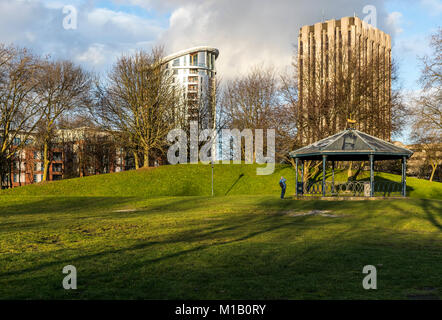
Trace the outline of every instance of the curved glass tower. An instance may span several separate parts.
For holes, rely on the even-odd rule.
[[[182,87],[182,96],[187,120],[192,121],[198,121],[200,128],[213,128],[215,125],[215,116],[216,112],[215,107],[215,77],[216,73],[215,62],[219,54],[218,49],[206,46],[201,46],[179,51],[164,58],[164,62],[167,63],[167,68],[171,70],[174,76],[174,83]]]

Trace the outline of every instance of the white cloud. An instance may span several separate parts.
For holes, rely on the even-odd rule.
[[[134,36],[146,35],[146,33],[153,34],[151,35],[157,34],[162,31],[161,28],[156,25],[154,21],[147,20],[134,15],[122,12],[116,12],[108,9],[98,8],[88,13],[87,18],[88,23],[92,28],[97,29],[97,28],[122,31]]]
[[[55,58],[71,59],[76,62],[81,63],[89,68],[100,71],[107,69],[118,55],[146,45],[147,50],[159,36],[163,30],[157,21],[142,17],[138,15],[102,8],[94,8],[89,1],[82,1],[78,0],[45,2],[37,0],[14,0],[6,1],[0,0],[0,43],[12,43],[16,45],[30,47],[37,53],[51,56]],[[61,8],[69,2],[74,4],[78,13],[78,27],[74,30],[64,30],[63,25],[64,14]]]
[[[180,28],[189,26],[192,22],[192,18],[191,9],[189,8],[179,8],[173,12],[170,18],[169,23],[170,27],[172,28],[176,27]]]
[[[30,42],[34,42],[36,39],[36,35],[32,32],[29,31],[25,32],[25,36],[27,40],[28,39]]]
[[[169,27],[162,35],[160,39],[167,47],[169,53],[197,45],[210,45],[219,49],[220,53],[217,63],[218,73],[224,78],[228,78],[236,74],[247,72],[251,66],[259,64],[272,65],[280,69],[290,65],[299,30],[302,25],[320,22],[324,15],[325,19],[338,19],[344,16],[352,16],[355,12],[361,19],[365,18],[362,11],[367,1],[342,0],[334,1],[323,0],[311,1],[303,1],[231,0],[180,1],[169,0],[167,1],[147,1],[149,6],[169,7],[173,9],[170,19]],[[386,23],[386,14],[382,1],[374,0],[370,2],[376,6],[378,25],[387,32],[394,32],[394,27]],[[141,1],[131,0],[141,4]]]
[[[394,47],[395,51],[399,53],[404,58],[409,55],[409,58],[415,59],[418,57],[422,57],[427,54],[431,53],[431,49],[429,45],[429,39],[426,39],[423,35],[419,34],[409,35],[405,37],[402,37],[395,42]]]
[[[97,43],[95,43],[90,46],[86,51],[79,54],[74,57],[75,61],[81,62],[95,66],[100,66],[106,61],[105,52],[105,46],[101,44]]]
[[[386,23],[391,29],[393,34],[396,35],[397,35],[403,32],[403,30],[401,27],[402,13],[397,11],[389,13],[386,19]]]
[[[191,1],[175,0],[113,0],[114,5],[137,5],[136,11],[124,12],[107,8],[97,8],[94,1],[84,0],[32,0],[27,1],[13,0],[6,1],[0,0],[0,42],[12,42],[24,46],[29,46],[39,53],[52,55],[56,58],[72,59],[89,67],[105,71],[118,55],[132,51],[137,48],[150,48],[152,44],[158,42],[165,45],[168,53],[199,45],[209,45],[219,48],[218,71],[222,77],[227,78],[239,73],[248,71],[251,66],[258,64],[273,65],[278,68],[284,68],[290,64],[299,29],[302,25],[318,23],[322,18],[329,19],[358,14],[360,18],[365,18],[362,9],[366,4],[366,0],[327,0],[305,1],[283,0],[276,1],[260,0],[195,0]],[[63,14],[61,8],[68,3],[74,5],[78,12],[78,28],[74,30],[64,30],[62,26]],[[389,24],[382,0],[371,0],[371,4],[376,6],[378,26],[386,32],[395,33],[395,25]],[[164,28],[162,22],[149,17],[163,16],[170,12],[169,26]]]

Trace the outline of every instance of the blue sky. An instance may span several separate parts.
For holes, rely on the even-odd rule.
[[[399,64],[400,77],[404,88],[410,90],[415,90],[419,88],[417,81],[420,75],[421,64],[418,58],[430,53],[428,44],[430,40],[430,35],[436,31],[438,27],[442,26],[441,22],[442,18],[442,1],[413,1],[391,0],[387,2],[386,8],[390,13],[399,12],[398,24],[399,32],[395,35],[392,49],[393,55]]]
[[[399,64],[399,74],[403,88],[411,92],[420,90],[417,82],[420,72],[420,64],[417,57],[428,53],[429,36],[441,25],[442,0],[244,0],[14,0],[0,0],[0,43],[13,44],[30,48],[39,54],[49,55],[55,58],[70,59],[96,72],[104,74],[110,68],[117,57],[140,48],[148,49],[157,44],[163,45],[168,53],[195,46],[206,45],[218,48],[220,53],[217,63],[218,73],[223,80],[245,73],[255,65],[272,66],[283,72],[289,70],[299,29],[303,25],[311,25],[323,19],[337,19],[355,14],[364,19],[363,7],[373,4],[377,13],[377,27],[391,35],[393,40],[393,55]],[[64,5],[74,5],[78,14],[78,27],[74,30],[63,29],[64,15],[62,11]],[[402,141],[407,142],[407,138],[403,136]]]
[[[124,3],[121,1],[109,1],[102,0],[98,1],[93,1],[95,7],[104,8],[114,11],[119,11],[138,16],[145,19],[154,20],[158,22],[162,27],[167,28],[169,25],[169,21],[172,10],[166,9],[161,10],[157,8],[149,8],[138,5],[139,4]]]

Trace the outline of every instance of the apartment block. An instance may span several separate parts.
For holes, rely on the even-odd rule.
[[[215,64],[219,54],[218,49],[205,46],[201,46],[180,51],[165,57],[163,61],[168,69],[170,69],[173,75],[174,83],[181,89],[183,110],[184,115],[188,121],[198,121],[201,128],[213,128],[215,121],[216,108],[214,99],[216,90],[216,85],[215,81],[216,69]]]
[[[318,120],[316,127],[309,126],[307,122],[301,120],[298,126],[298,132],[307,139],[314,140],[303,142],[310,143],[322,137],[314,135],[322,133],[326,136],[347,128],[347,117],[357,121],[356,128],[385,140],[389,141],[391,133],[391,39],[389,35],[356,17],[345,17],[338,20],[331,20],[301,27],[298,39],[298,69],[299,113],[305,118],[314,118]]]
[[[117,172],[135,169],[134,156],[123,147],[117,145],[109,133],[85,127],[82,128],[58,130],[49,152],[48,157],[49,163],[48,170],[47,181],[51,181],[113,172]],[[9,171],[3,177],[1,184],[1,188],[22,186],[43,181],[44,167],[42,150],[32,143],[29,143],[11,158]],[[20,145],[20,138],[16,138],[15,145]],[[153,157],[152,162],[152,166],[159,160]],[[32,136],[29,140],[33,140]]]

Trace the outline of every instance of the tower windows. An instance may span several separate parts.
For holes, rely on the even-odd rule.
[[[193,66],[198,66],[198,53],[193,53],[195,54],[190,54],[190,65]]]

